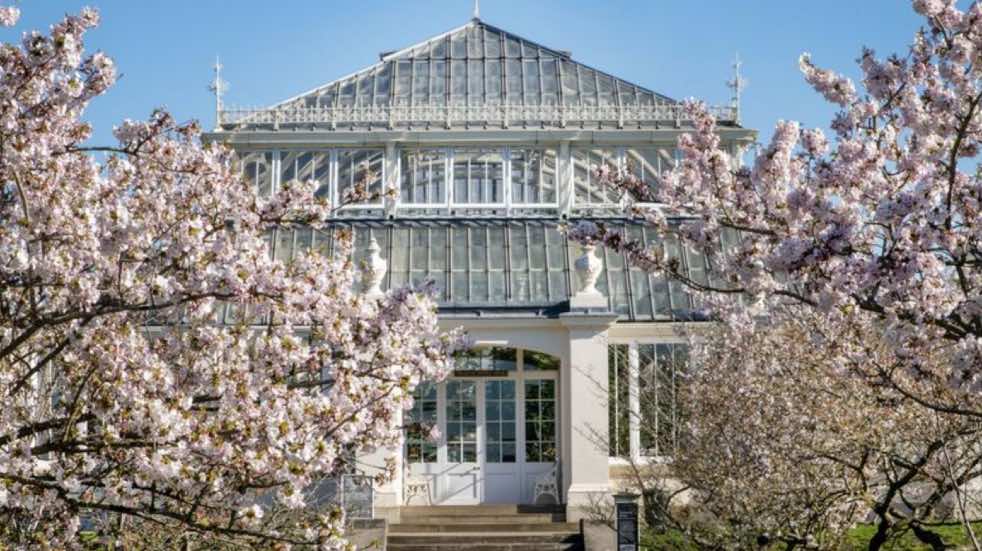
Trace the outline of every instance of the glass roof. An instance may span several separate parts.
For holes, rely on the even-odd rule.
[[[513,105],[534,106],[648,106],[677,103],[672,99],[572,60],[571,53],[548,48],[475,19],[466,25],[402,50],[381,54],[379,62],[358,72],[281,103],[276,108],[303,107],[338,108],[353,107]]]
[[[503,219],[449,222],[436,220],[370,222],[366,221],[341,222],[326,231],[313,231],[309,228],[280,228],[270,237],[271,253],[286,262],[298,251],[313,248],[329,255],[333,253],[334,233],[339,227],[353,230],[355,237],[355,258],[364,258],[370,239],[375,238],[388,265],[382,288],[395,288],[433,281],[442,313],[481,314],[524,312],[541,316],[554,316],[568,309],[568,301],[576,286],[573,263],[582,253],[579,245],[566,239],[553,221]],[[646,273],[628,264],[621,254],[601,248],[597,253],[604,266],[597,287],[610,300],[610,308],[624,320],[657,321],[698,319],[699,301],[680,283]],[[695,280],[706,283],[709,271],[704,257],[670,240],[664,243],[668,254],[679,259],[682,269]],[[659,240],[653,230],[628,221],[611,225],[648,245]]]

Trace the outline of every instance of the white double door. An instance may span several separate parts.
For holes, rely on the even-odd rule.
[[[552,469],[557,457],[558,445],[556,383],[554,378],[453,378],[437,387],[437,417],[441,435],[434,463],[419,462],[410,464],[411,473],[430,477],[434,502],[439,504],[530,503],[535,480]]]

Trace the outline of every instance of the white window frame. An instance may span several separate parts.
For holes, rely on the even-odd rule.
[[[607,346],[628,345],[628,405],[629,427],[629,457],[611,456],[607,457],[610,465],[626,465],[631,463],[644,464],[654,464],[671,463],[674,458],[670,455],[664,454],[654,455],[641,448],[640,425],[642,418],[640,399],[640,375],[641,371],[639,347],[643,345],[668,345],[691,344],[688,340],[678,337],[626,338],[610,337]],[[608,400],[610,400],[610,389],[608,389]]]

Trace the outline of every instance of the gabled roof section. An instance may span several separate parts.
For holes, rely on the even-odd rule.
[[[647,106],[676,102],[672,99],[572,60],[569,52],[552,49],[485,23],[477,18],[467,24],[404,49],[380,55],[380,61],[374,65],[273,106],[277,108],[296,106],[330,108],[399,106],[473,106],[480,105]]]
[[[538,128],[644,129],[687,126],[683,105],[673,99],[573,60],[571,53],[546,47],[475,19],[465,25],[403,49],[381,54],[379,63],[264,109],[226,109],[218,111],[218,131],[264,131],[285,128],[338,131]],[[712,108],[721,125],[737,126],[738,112],[733,106]]]

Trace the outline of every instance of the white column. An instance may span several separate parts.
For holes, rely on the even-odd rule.
[[[640,429],[641,414],[640,401],[640,367],[638,343],[632,341],[628,346],[628,397],[629,419],[629,444],[631,457],[638,459],[641,454]]]
[[[569,337],[561,373],[562,453],[562,478],[567,504],[567,522],[574,522],[587,517],[591,505],[609,499],[608,434],[608,361],[607,328],[616,321],[616,316],[608,313],[600,314],[571,313],[561,315],[561,321],[568,330]]]
[[[359,465],[367,476],[372,476],[386,470],[391,463],[394,470],[394,477],[385,484],[375,486],[374,492],[374,510],[375,518],[385,518],[392,522],[399,522],[399,508],[402,504],[402,486],[404,473],[403,438],[400,437],[398,446],[394,448],[377,448],[358,457]],[[393,420],[396,425],[401,427],[403,423],[403,412],[399,411]]]

